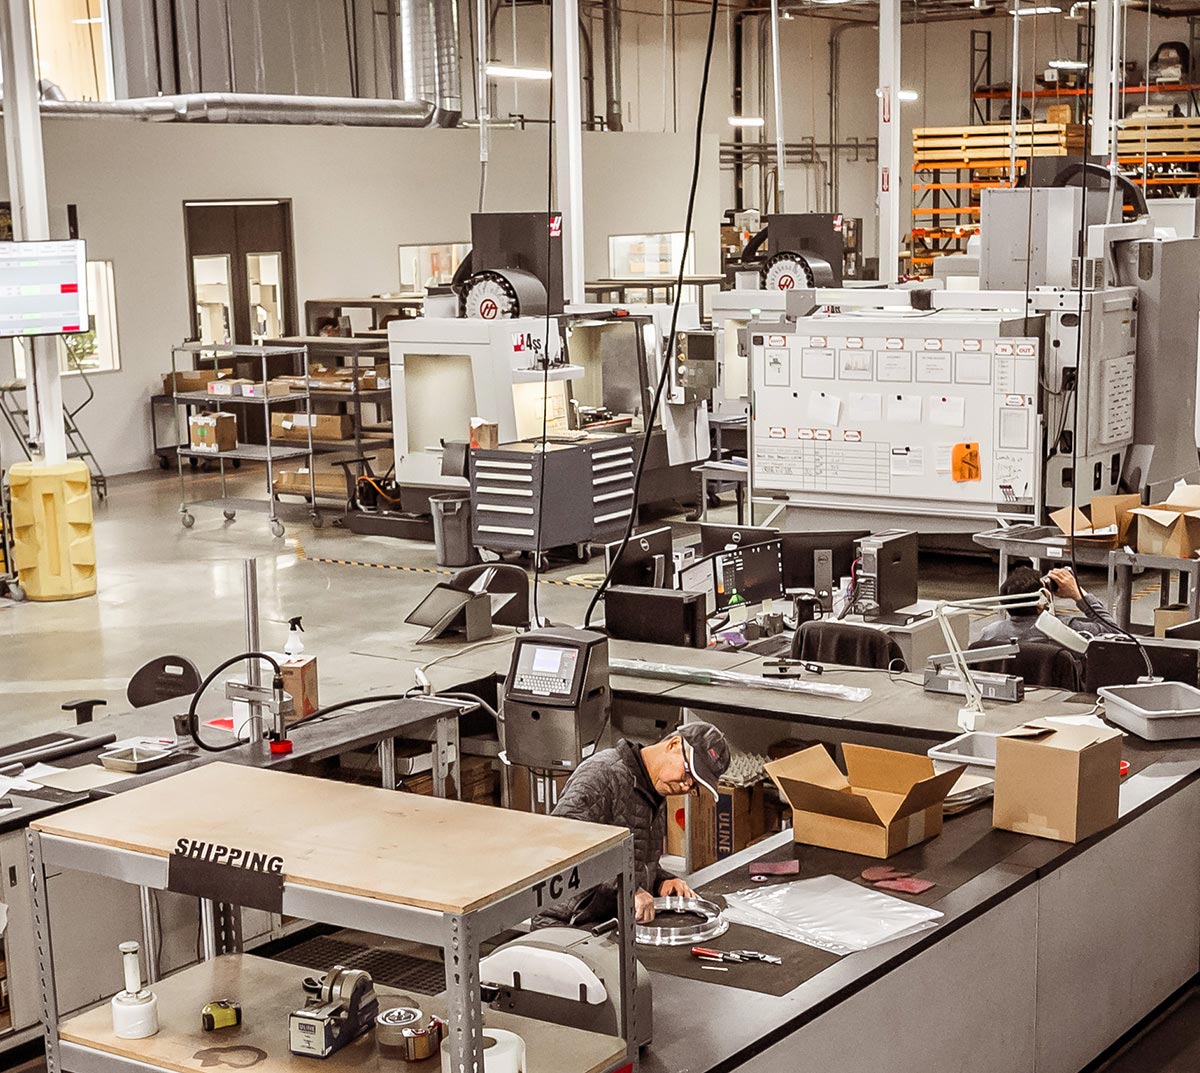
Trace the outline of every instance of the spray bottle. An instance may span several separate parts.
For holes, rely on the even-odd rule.
[[[302,624],[302,616],[297,616],[289,619],[289,633],[284,648],[284,652],[288,658],[293,659],[300,655],[304,650],[304,643],[300,635],[304,632]]]

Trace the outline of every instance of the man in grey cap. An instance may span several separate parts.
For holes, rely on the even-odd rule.
[[[555,816],[626,827],[634,834],[636,895],[635,908],[638,923],[648,923],[654,919],[654,897],[694,895],[688,884],[664,871],[659,863],[665,844],[666,796],[708,792],[717,801],[719,779],[730,764],[730,750],[724,735],[711,724],[693,721],[656,744],[643,747],[624,739],[584,761],[569,779],[553,812]],[[615,882],[591,889],[576,898],[556,905],[533,920],[534,928],[555,925],[592,926],[616,917]]]

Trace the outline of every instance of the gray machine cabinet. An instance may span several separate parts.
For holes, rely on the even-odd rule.
[[[475,546],[498,552],[527,552],[614,539],[622,532],[631,509],[634,460],[633,436],[603,436],[572,444],[550,443],[544,455],[539,441],[524,441],[472,452],[471,473],[472,535]]]

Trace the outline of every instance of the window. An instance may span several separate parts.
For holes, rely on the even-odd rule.
[[[631,235],[614,235],[609,237],[609,270],[613,278],[620,279],[643,277],[669,278],[677,276],[684,245],[684,233],[678,232]],[[652,292],[626,289],[626,300],[632,303],[652,301]],[[695,239],[694,232],[688,245],[685,274],[695,274]],[[693,302],[698,300],[698,288],[686,285],[683,289],[682,301]]]
[[[424,292],[428,286],[447,285],[452,281],[454,274],[465,256],[471,251],[470,243],[446,243],[442,244],[399,246],[400,288],[401,292]]]
[[[34,37],[34,59],[39,78],[48,80],[60,87],[68,100],[111,100],[114,96],[112,85],[109,36],[105,0],[30,0]]]
[[[87,298],[89,317],[89,331],[76,334],[55,337],[60,357],[60,371],[65,374],[114,371],[120,369],[120,359],[117,326],[113,263],[108,261],[88,261],[86,266]],[[16,377],[25,377],[26,341],[14,338],[13,349]]]

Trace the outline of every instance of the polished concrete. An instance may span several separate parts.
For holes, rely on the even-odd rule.
[[[402,621],[435,580],[451,572],[436,566],[432,544],[354,535],[327,524],[316,530],[306,520],[289,523],[283,540],[270,536],[265,514],[242,513],[230,523],[218,509],[195,509],[196,525],[188,531],[179,524],[179,479],[156,471],[113,480],[108,501],[96,509],[95,530],[99,568],[98,596],[69,602],[16,604],[0,597],[0,744],[66,725],[61,703],[81,697],[104,698],[110,712],[125,709],[125,685],[137,667],[165,653],[189,656],[204,673],[245,647],[243,584],[244,560],[257,560],[262,644],[271,651],[282,649],[290,616],[303,615],[307,652],[317,654],[323,702],[410,688],[415,668],[439,653],[414,643],[423,631]],[[995,591],[995,567],[989,558],[923,559],[922,596],[984,595]],[[553,566],[539,590],[541,615],[560,623],[579,624],[592,591],[579,578],[602,567],[602,559],[587,565],[572,562]],[[189,476],[189,500],[217,495],[216,475]],[[235,478],[242,494],[262,496],[262,469]],[[733,521],[731,505],[712,512],[712,520]],[[679,539],[696,531],[675,515]],[[378,566],[343,565],[323,560],[353,560]]]

